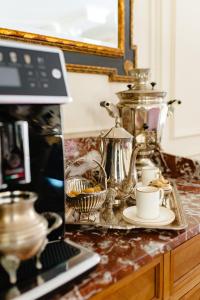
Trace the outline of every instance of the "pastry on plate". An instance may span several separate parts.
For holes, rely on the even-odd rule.
[[[160,188],[161,188],[165,191],[171,191],[172,189],[172,187],[169,181],[169,180],[166,179],[162,176],[161,175],[158,179],[152,180],[149,184],[150,186],[154,186]]]

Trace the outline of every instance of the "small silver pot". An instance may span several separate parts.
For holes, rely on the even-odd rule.
[[[55,213],[45,213],[42,215],[37,213],[34,208],[34,203],[38,197],[34,192],[20,191],[14,191],[12,192],[9,191],[0,193],[0,263],[9,274],[11,283],[15,283],[17,279],[16,274],[20,261],[26,260],[36,255],[36,268],[42,268],[39,258],[47,243],[47,235],[53,230],[60,226],[62,222],[61,217]],[[55,219],[54,223],[48,228],[48,222],[45,216]]]

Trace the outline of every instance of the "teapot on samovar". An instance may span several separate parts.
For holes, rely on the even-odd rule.
[[[138,172],[140,172],[142,167],[155,165],[151,159],[151,158],[155,151],[160,148],[161,139],[163,130],[167,116],[173,109],[174,103],[180,104],[182,101],[174,100],[165,103],[166,92],[157,90],[155,88],[156,83],[154,82],[149,83],[149,69],[133,69],[130,73],[134,79],[134,85],[128,85],[128,90],[116,93],[120,101],[115,105],[107,101],[103,101],[99,104],[104,107],[105,107],[111,117],[118,118],[121,125],[125,129],[132,135],[134,136],[133,143],[133,151],[141,142],[144,146],[139,151],[137,156],[136,167]]]

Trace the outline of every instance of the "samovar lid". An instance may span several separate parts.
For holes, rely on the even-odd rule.
[[[132,135],[122,127],[120,125],[117,121],[116,124],[116,125],[110,129],[105,133],[101,136],[102,138],[113,139],[133,139],[133,135]]]
[[[166,96],[166,92],[154,89],[156,84],[157,83],[153,82],[149,83],[149,77],[150,69],[137,68],[139,69],[134,69],[129,72],[130,75],[134,77],[134,83],[132,86],[131,84],[127,85],[128,89],[129,90],[122,91],[117,93],[118,97],[122,100],[133,100],[134,98],[143,97],[157,98],[158,97],[164,98]]]

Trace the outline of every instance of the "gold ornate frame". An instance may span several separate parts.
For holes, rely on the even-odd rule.
[[[103,46],[96,45],[75,41],[68,40],[50,36],[41,35],[33,33],[25,32],[4,28],[0,28],[0,38],[7,39],[12,39],[25,42],[41,44],[60,47],[66,52],[73,53],[80,53],[80,57],[82,55],[84,62],[84,55],[90,55],[96,57],[96,61],[98,61],[98,57],[102,56],[109,62],[108,58],[115,58],[117,63],[119,59],[123,60],[124,70],[124,74],[118,74],[118,69],[114,65],[110,67],[106,66],[97,66],[94,64],[89,65],[73,63],[66,64],[67,70],[71,72],[85,73],[104,74],[109,75],[109,81],[116,81],[127,82],[132,81],[132,77],[127,76],[128,68],[135,67],[136,65],[136,56],[137,48],[132,44],[133,38],[133,0],[118,0],[118,48],[114,48]],[[125,22],[129,21],[129,31],[131,42],[130,47],[134,53],[134,61],[130,61],[129,59],[126,59],[126,53],[125,40],[126,36],[125,27]],[[125,9],[126,5],[129,5],[129,16],[125,16]]]

